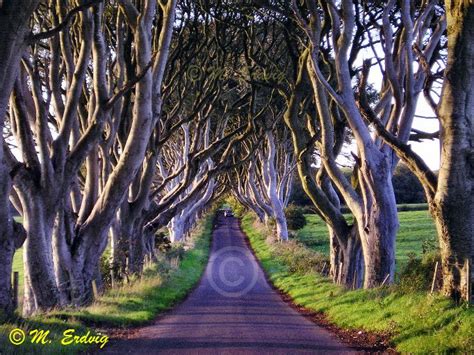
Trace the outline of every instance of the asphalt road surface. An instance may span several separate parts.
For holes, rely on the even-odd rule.
[[[217,225],[214,231],[210,259],[205,272],[198,286],[184,302],[165,315],[158,318],[154,324],[141,328],[130,336],[128,340],[111,341],[101,353],[166,354],[271,354],[318,353],[348,353],[354,351],[341,343],[326,330],[317,326],[282,301],[280,297],[268,284],[259,265],[246,244],[244,235],[240,229],[237,218],[220,216],[217,220]]]

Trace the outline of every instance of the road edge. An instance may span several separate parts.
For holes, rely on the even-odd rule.
[[[245,232],[241,224],[241,218],[237,218],[239,227],[244,236],[244,240],[249,249],[262,270],[265,278],[270,287],[278,294],[285,303],[318,326],[327,330],[334,335],[344,344],[356,351],[375,353],[381,353],[398,354],[393,345],[389,336],[373,332],[360,331],[355,329],[345,329],[338,326],[331,322],[323,312],[316,312],[297,304],[290,295],[274,285],[269,275],[261,262],[254,249],[248,236]]]

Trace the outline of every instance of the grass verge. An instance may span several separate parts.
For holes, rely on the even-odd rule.
[[[342,328],[379,332],[389,334],[397,350],[403,353],[474,353],[474,308],[457,307],[447,299],[439,295],[430,295],[426,293],[401,293],[396,286],[375,289],[350,291],[313,272],[291,271],[281,254],[276,251],[278,244],[267,244],[268,231],[258,223],[252,214],[246,214],[242,220],[242,228],[249,238],[251,245],[274,286],[291,296],[294,302],[298,305],[315,312],[323,312],[331,322]],[[299,243],[302,254],[306,253],[308,248]]]
[[[26,319],[20,319],[15,323],[0,324],[0,354],[17,354],[21,353],[44,354],[69,354],[87,350],[99,349],[100,344],[73,344],[66,346],[61,344],[65,330],[72,329],[71,334],[82,336],[90,332],[89,341],[93,340],[92,335],[100,336],[95,341],[100,341],[101,332],[93,327],[120,327],[137,326],[152,321],[158,314],[169,309],[184,298],[197,283],[201,276],[207,263],[212,230],[212,216],[208,216],[196,231],[189,247],[183,256],[178,266],[172,266],[170,261],[163,257],[156,264],[145,270],[144,274],[141,279],[132,281],[132,283],[109,290],[95,301],[91,306],[79,309],[68,309],[49,313]],[[26,333],[26,340],[20,345],[12,345],[9,339],[10,332],[17,327]],[[49,332],[46,339],[46,344],[32,343],[32,336],[30,332],[35,329],[41,329]]]

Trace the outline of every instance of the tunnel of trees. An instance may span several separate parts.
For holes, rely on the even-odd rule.
[[[456,300],[468,298],[474,250],[473,168],[474,66],[474,3],[466,1],[352,1],[291,1],[92,0],[0,0],[0,142],[0,309],[9,315],[13,310],[11,286],[12,260],[16,249],[23,248],[25,274],[23,311],[25,315],[58,307],[86,305],[93,300],[92,281],[101,282],[99,261],[106,248],[111,247],[111,266],[118,278],[125,273],[141,274],[145,258],[155,258],[155,233],[166,227],[172,243],[182,241],[214,200],[231,195],[265,223],[275,223],[275,235],[283,244],[289,236],[285,210],[291,198],[311,207],[328,226],[330,247],[330,276],[348,285],[370,288],[394,281],[396,236],[399,226],[396,203],[427,202],[438,232],[443,274],[443,294]],[[411,148],[409,142],[440,138],[442,163],[438,172],[433,172]],[[413,128],[418,102],[423,99],[430,105],[433,117],[439,121],[441,131],[432,133]],[[342,155],[350,155],[351,167],[340,165]],[[22,220],[14,219],[12,204]],[[344,213],[352,215],[352,224],[345,219]]]

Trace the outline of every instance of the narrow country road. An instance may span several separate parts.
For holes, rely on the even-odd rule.
[[[319,353],[348,353],[354,351],[341,343],[326,330],[317,326],[282,301],[280,297],[268,284],[259,265],[246,244],[244,235],[240,229],[237,218],[220,216],[214,231],[211,255],[205,274],[197,287],[184,302],[170,312],[156,320],[154,324],[141,328],[127,340],[113,341],[100,353],[121,354],[127,353],[140,354],[163,353],[168,354],[270,354]]]

